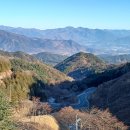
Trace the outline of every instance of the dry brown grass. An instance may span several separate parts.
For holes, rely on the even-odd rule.
[[[49,115],[46,115],[42,116],[34,116],[28,117],[30,118],[25,117],[18,121],[20,122],[17,122],[17,126],[18,126],[20,130],[26,130],[24,129],[31,130],[58,130],[60,129],[58,124],[54,117]]]
[[[33,102],[31,101],[25,100],[27,101],[23,101],[18,107],[13,110],[15,111],[14,114],[13,119],[15,120],[17,127],[18,125],[19,130],[26,130],[24,129],[29,130],[59,130],[59,126],[57,122],[53,116],[49,115],[32,116],[29,115],[30,111],[33,106]]]
[[[17,121],[24,117],[25,117],[29,114],[31,109],[32,109],[33,105],[33,102],[29,100],[25,100],[23,101],[19,104],[14,107],[13,112],[13,118],[17,120]]]

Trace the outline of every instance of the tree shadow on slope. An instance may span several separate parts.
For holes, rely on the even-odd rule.
[[[41,97],[41,101],[48,101],[46,100],[50,97],[52,97],[56,98],[57,102],[61,102],[62,101],[58,99],[67,100],[64,98],[72,96],[71,94],[75,93],[79,93],[90,87],[95,87],[102,86],[101,89],[97,89],[97,95],[95,94],[92,102],[92,100],[91,99],[91,104],[92,104],[100,109],[104,109],[109,108],[110,112],[115,116],[121,121],[128,125],[130,125],[130,94],[130,87],[129,81],[124,80],[127,79],[129,79],[130,76],[127,77],[122,80],[122,83],[118,83],[117,87],[113,90],[112,88],[110,92],[108,88],[111,86],[114,86],[117,81],[116,80],[123,75],[130,71],[130,63],[123,65],[116,68],[111,69],[104,72],[100,74],[94,75],[92,75],[87,78],[80,81],[65,81],[60,83],[54,84],[42,84],[41,80],[36,83],[38,84],[34,84],[33,83],[31,92],[32,96],[34,96]],[[107,96],[109,92],[111,96],[110,96],[108,100]],[[128,82],[128,84],[122,84],[125,83]],[[107,86],[106,84],[109,82],[109,83]],[[120,88],[122,89],[117,89]]]

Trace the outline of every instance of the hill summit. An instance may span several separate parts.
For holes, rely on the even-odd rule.
[[[66,74],[67,74],[75,79],[82,79],[86,77],[91,74],[100,72],[104,71],[107,67],[107,65],[100,59],[94,55],[90,53],[79,52],[79,53],[73,55],[66,59],[62,62],[55,66],[55,68],[65,73]]]

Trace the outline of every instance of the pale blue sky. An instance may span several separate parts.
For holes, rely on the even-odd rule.
[[[51,28],[55,28],[68,26],[81,27],[95,28],[122,29],[130,29],[130,0],[0,0],[0,25],[4,25],[17,27],[36,28],[44,29]]]

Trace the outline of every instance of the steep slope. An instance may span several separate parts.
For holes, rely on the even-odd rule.
[[[126,64],[108,66],[108,67],[104,72],[96,74],[93,74],[89,76],[83,80],[82,79],[82,84],[83,84],[88,87],[94,86],[96,87],[101,84],[106,82],[117,78],[127,73],[128,72],[130,72],[130,63],[126,63]]]
[[[107,67],[107,65],[101,60],[94,55],[93,54],[80,52],[81,53],[78,53],[74,55],[73,55],[66,59],[62,62],[55,66],[55,68],[61,71],[62,72],[63,72],[76,79],[82,79],[92,74],[104,71]]]
[[[69,77],[68,77],[63,73],[51,67],[39,62],[40,63],[33,63],[29,62],[19,59],[11,59],[10,62],[11,62],[12,70],[15,71],[32,71],[38,78],[39,79],[43,81],[45,82],[43,83],[50,84],[57,84],[61,82],[67,81],[68,79],[68,81],[71,80],[69,81],[73,80]]]
[[[123,63],[130,62],[130,54],[125,54],[121,55],[99,55],[98,57],[105,61],[106,63],[113,64],[119,64]]]
[[[53,66],[59,63],[67,58],[67,56],[63,55],[55,54],[47,52],[42,52],[40,53],[32,55],[41,61],[43,61],[45,63]]]
[[[51,67],[39,62],[29,62],[18,58],[10,57],[12,58],[5,56],[7,57],[2,56],[4,57],[0,57],[0,91],[1,91],[7,94],[13,103],[16,102],[30,98],[33,96],[40,97],[41,101],[45,101],[51,96],[55,97],[56,93],[58,96],[59,94],[60,93],[57,94],[56,91],[60,92],[61,91],[59,85],[65,82],[71,82],[73,79],[67,76],[63,73]]]
[[[123,75],[120,77],[110,81],[102,84],[99,86],[98,87],[97,91],[93,94],[91,98],[91,102],[92,106],[98,107],[101,108],[109,108],[113,115],[116,115],[120,120],[124,122],[128,125],[130,125],[130,72],[127,72],[129,73]]]
[[[0,49],[6,51],[14,52],[15,51],[22,51],[28,53],[37,53],[46,51],[48,52],[52,52],[58,54],[69,54],[67,55],[73,54],[80,51],[86,51],[86,48],[71,40],[51,40],[47,39],[45,40],[37,38],[29,38],[25,36],[12,33],[11,33],[4,31],[0,30]]]

